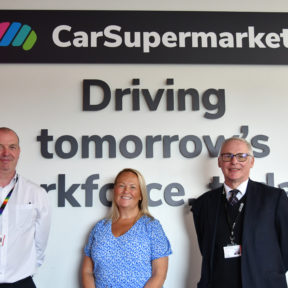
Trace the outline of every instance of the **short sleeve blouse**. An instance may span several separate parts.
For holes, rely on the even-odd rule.
[[[111,224],[111,220],[102,220],[97,223],[92,230],[89,237],[88,242],[84,249],[85,255],[90,257],[94,264],[94,273],[96,288],[102,288],[106,287],[113,288],[143,288],[152,274],[152,260],[167,256],[172,253],[169,241],[166,236],[164,231],[159,221],[143,215],[126,233],[116,238],[112,233]]]

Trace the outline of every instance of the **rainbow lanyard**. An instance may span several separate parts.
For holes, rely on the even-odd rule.
[[[17,175],[15,183],[13,187],[8,194],[4,200],[0,208],[0,216],[1,216],[11,196],[13,191],[14,191],[14,189],[18,180],[18,175]]]

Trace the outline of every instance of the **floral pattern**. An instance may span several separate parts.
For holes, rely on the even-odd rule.
[[[113,236],[111,228],[111,220],[102,220],[97,223],[92,230],[89,237],[88,242],[84,250],[86,255],[92,258],[94,265],[94,270],[95,284],[97,288],[143,288],[150,277],[152,273],[152,260],[167,256],[172,253],[170,244],[159,221],[143,215],[126,233],[118,237]]]

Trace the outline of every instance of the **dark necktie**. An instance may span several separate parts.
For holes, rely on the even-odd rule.
[[[230,198],[228,200],[229,204],[232,206],[234,205],[239,201],[237,197],[236,196],[240,191],[236,189],[232,190],[230,192]]]

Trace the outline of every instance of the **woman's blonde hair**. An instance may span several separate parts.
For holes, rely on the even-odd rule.
[[[136,175],[138,179],[139,185],[140,187],[141,199],[138,204],[139,210],[139,214],[137,218],[139,219],[141,216],[145,215],[153,219],[153,217],[150,213],[148,209],[148,198],[145,180],[143,176],[138,170],[131,168],[125,168],[119,172],[115,178],[114,182],[114,186],[116,184],[119,177],[124,173],[132,173]],[[112,221],[113,222],[117,221],[120,216],[119,210],[117,204],[116,204],[114,196],[113,195],[111,214],[110,212],[110,217]]]

